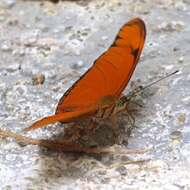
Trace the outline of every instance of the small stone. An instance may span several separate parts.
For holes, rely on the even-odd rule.
[[[8,20],[7,23],[7,24],[11,26],[15,26],[18,25],[19,22],[17,18],[12,18]]]
[[[16,92],[20,95],[26,94],[25,93],[25,87],[24,89],[22,85],[20,85],[16,88]]]
[[[178,63],[183,63],[184,61],[184,57],[182,56],[178,58]]]
[[[80,69],[80,68],[84,67],[84,62],[81,60],[77,61],[79,62],[74,63],[71,67],[74,69]]]
[[[4,16],[0,16],[0,22],[1,22],[5,21],[6,17]]]
[[[66,28],[65,26],[64,33],[66,34],[71,32],[73,27],[71,26],[67,26]]]
[[[6,185],[6,187],[5,185],[3,189],[8,190],[12,190],[13,189],[11,185]]]
[[[177,119],[178,120],[178,124],[184,124],[186,120],[186,114],[184,113],[180,113],[180,114]]]
[[[179,139],[182,135],[183,134],[179,131],[174,131],[170,134],[170,138],[174,140],[177,139]]]
[[[178,47],[174,47],[173,50],[174,52],[179,51],[179,48]]]
[[[185,11],[186,9],[187,11],[187,7],[186,4],[181,0],[177,0],[179,1],[176,1],[174,6],[175,6],[176,9]]]
[[[17,55],[24,56],[25,54],[25,50],[24,49],[20,49],[17,53],[19,54]]]
[[[172,21],[170,22],[164,22],[160,24],[156,30],[157,31],[174,32],[175,31],[179,32],[183,30],[185,26],[184,22],[180,21]]]
[[[189,106],[190,104],[190,96],[187,96],[183,98],[182,101],[185,105]],[[188,81],[189,81],[189,80],[188,79]]]
[[[121,161],[125,162],[128,161],[129,161],[129,157],[125,155],[122,155],[121,157]]]
[[[13,91],[9,93],[13,93],[13,95],[17,96],[21,96],[27,94],[27,86],[24,84],[18,84],[18,81],[16,86],[15,84],[14,88],[13,86]]]
[[[12,8],[16,3],[16,0],[6,0],[5,2],[6,4],[4,5],[8,8]]]
[[[103,36],[100,38],[104,41],[108,39],[108,36]]]
[[[141,2],[137,2],[133,4],[132,5],[130,8],[131,10],[132,11],[136,13],[147,14],[150,12],[151,7],[147,4]]]
[[[116,171],[120,173],[122,175],[127,175],[127,168],[125,166],[121,166],[117,168],[116,167]]]
[[[6,41],[4,41],[1,46],[1,50],[5,52],[7,52],[12,51],[11,44],[10,42]]]
[[[28,47],[30,47],[34,45],[37,41],[37,38],[35,37],[27,39],[24,41],[24,45]]]
[[[9,161],[15,161],[17,156],[18,155],[11,154],[7,154],[5,157],[6,160]]]
[[[45,76],[42,74],[35,74],[32,78],[32,84],[34,85],[38,85],[43,84],[45,80]]]
[[[11,73],[12,72],[14,72],[20,69],[20,64],[16,64],[18,63],[11,65],[7,66],[6,70]]]

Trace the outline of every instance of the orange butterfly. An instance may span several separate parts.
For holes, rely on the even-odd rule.
[[[144,45],[146,34],[146,30],[144,22],[139,18],[135,18],[127,23],[121,28],[116,37],[113,43],[109,49],[105,52],[96,60],[91,68],[78,80],[68,89],[60,100],[57,107],[55,114],[44,118],[36,122],[31,126],[24,130],[27,131],[34,129],[40,128],[48,124],[57,122],[59,121],[65,123],[76,121],[77,119],[89,116],[94,116],[101,115],[98,117],[109,117],[113,115],[117,100],[119,100],[122,92],[127,85],[133,73],[140,56],[142,50]]]

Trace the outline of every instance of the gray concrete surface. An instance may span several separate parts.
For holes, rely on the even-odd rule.
[[[141,17],[145,21],[147,28],[147,39],[143,54],[131,82],[140,79],[140,84],[145,85],[179,68],[179,73],[153,86],[142,93],[139,98],[143,107],[136,107],[137,110],[134,115],[136,124],[128,140],[128,146],[120,145],[116,148],[139,150],[150,149],[146,152],[139,154],[127,154],[117,151],[113,154],[90,155],[84,154],[69,154],[53,151],[30,145],[24,146],[10,139],[0,139],[0,190],[30,190],[53,189],[70,190],[74,189],[95,190],[111,189],[124,190],[148,189],[161,190],[190,190],[190,131],[189,120],[190,90],[189,86],[190,78],[190,69],[189,65],[190,57],[190,0],[116,0],[60,1],[57,5],[47,1],[0,0],[0,117],[0,129],[8,129],[22,134],[21,130],[29,125],[35,120],[53,113],[57,102],[68,87],[92,64],[94,59],[110,45],[120,27],[133,17]],[[38,138],[55,136],[63,132],[63,127],[57,125],[32,132],[26,135]],[[34,85],[39,82],[44,84]],[[36,74],[41,77],[36,78]]]

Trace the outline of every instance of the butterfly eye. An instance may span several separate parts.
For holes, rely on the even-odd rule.
[[[125,102],[120,99],[116,102],[116,106],[119,107],[123,107],[125,103]]]

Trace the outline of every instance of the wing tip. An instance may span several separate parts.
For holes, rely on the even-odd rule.
[[[34,124],[28,127],[23,129],[24,132],[26,132],[42,127],[35,124],[37,123],[34,123]]]
[[[22,130],[25,132],[26,132],[40,128],[41,128],[46,125],[50,123],[47,122],[47,118],[44,118],[35,122],[30,126]]]
[[[139,17],[136,17],[134,18],[127,23],[125,24],[128,25],[129,25],[133,23],[138,23],[138,25],[142,30],[143,32],[144,30],[144,39],[146,35],[146,27],[145,23],[143,19]]]

